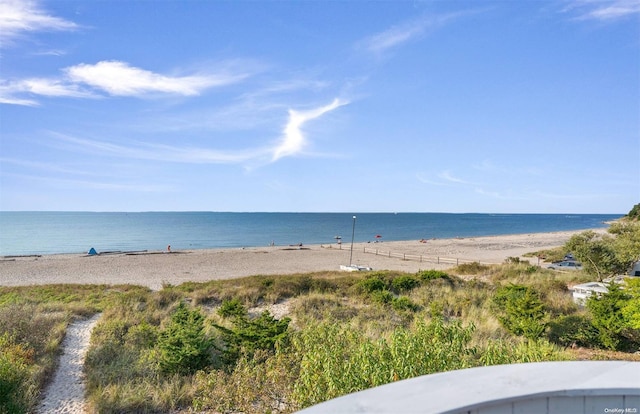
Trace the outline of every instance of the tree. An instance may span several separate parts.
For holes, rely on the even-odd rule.
[[[511,285],[500,288],[497,292],[493,300],[494,309],[501,324],[511,333],[531,339],[537,339],[545,330],[547,325],[548,315],[538,294],[533,288],[520,285]]]
[[[621,311],[630,329],[637,330],[640,334],[640,278],[627,278],[625,291],[629,297],[628,301],[623,305]]]
[[[611,225],[608,231],[616,237],[612,242],[612,246],[615,253],[616,260],[620,265],[620,273],[627,273],[633,267],[634,263],[640,261],[640,221],[630,221],[626,220],[616,222]]]
[[[640,203],[639,203],[635,205],[634,206],[630,211],[625,217],[630,220],[640,220]]]
[[[602,281],[605,277],[616,274],[622,266],[617,260],[612,238],[607,235],[600,235],[593,231],[589,230],[572,236],[565,246],[567,250],[572,252],[575,257],[582,262],[583,268],[587,273],[597,277],[598,281]]]
[[[181,303],[172,314],[170,321],[164,330],[159,335],[157,347],[159,354],[159,361],[162,371],[167,373],[190,374],[206,367],[211,362],[212,341],[206,337],[204,330],[204,317],[198,309],[190,310],[185,303]]]

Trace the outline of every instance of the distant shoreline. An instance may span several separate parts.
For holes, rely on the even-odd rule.
[[[344,244],[350,242],[355,223],[355,242],[404,241],[419,239],[492,236],[541,232],[568,231],[607,227],[607,222],[621,217],[617,215],[510,214],[400,213],[356,213],[357,220],[350,214],[324,213],[134,213],[14,213],[0,212],[0,256],[12,256],[54,254],[83,254],[93,247],[97,252],[116,251],[164,251],[169,244],[174,250],[199,250],[203,249],[264,247],[273,243],[280,246],[302,243],[306,245],[334,243],[339,236]]]
[[[339,266],[349,264],[351,244],[343,242],[341,246],[336,243],[295,246],[276,246],[187,250],[169,253],[152,252],[136,254],[117,254],[88,256],[84,254],[53,254],[0,260],[0,286],[16,286],[69,283],[74,284],[103,284],[107,285],[126,284],[142,285],[158,291],[166,283],[175,285],[187,282],[201,282],[258,275],[274,275],[332,271],[339,271]],[[502,263],[507,257],[522,257],[525,253],[561,246],[573,235],[586,230],[442,239],[395,241],[375,243],[354,243],[352,263],[371,267],[375,270],[390,270],[414,273],[425,269],[446,269],[455,265],[456,260],[489,263]],[[403,260],[401,255],[410,255],[413,260]],[[606,229],[589,229],[602,232]]]

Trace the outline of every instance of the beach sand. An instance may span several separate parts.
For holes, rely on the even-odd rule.
[[[350,264],[350,243],[326,245],[277,246],[225,249],[191,250],[168,253],[162,252],[149,252],[142,254],[116,254],[89,256],[78,254],[45,255],[38,257],[6,257],[0,259],[0,285],[9,286],[70,283],[81,284],[131,284],[147,286],[158,291],[165,282],[175,285],[190,281],[201,282],[210,280],[236,278],[246,276],[288,274],[333,270],[339,270],[339,266]],[[464,262],[475,261],[488,264],[501,263],[508,257],[522,257],[526,253],[561,246],[573,235],[582,231],[571,231],[447,239],[431,239],[424,242],[417,240],[370,243],[354,243],[351,263],[379,270],[392,270],[412,272],[429,269],[443,270]],[[534,264],[539,264],[537,258],[522,258]],[[604,228],[595,231],[607,232]]]

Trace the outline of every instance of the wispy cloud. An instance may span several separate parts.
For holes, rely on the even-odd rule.
[[[39,2],[27,0],[0,0],[0,34],[0,47],[5,47],[12,44],[19,37],[29,32],[50,31],[66,31],[78,29],[78,24],[48,14],[45,10],[40,7]]]
[[[76,151],[115,157],[168,162],[202,164],[231,164],[240,163],[254,158],[264,153],[264,150],[228,151],[221,151],[204,148],[192,147],[182,147],[157,144],[143,143],[127,146],[98,140],[82,138],[53,132],[50,134],[60,142],[69,144],[64,148]]]
[[[272,162],[286,156],[291,156],[300,153],[304,148],[307,143],[305,136],[302,130],[303,125],[307,122],[320,117],[324,114],[349,103],[336,98],[329,104],[312,110],[300,111],[290,109],[288,122],[284,129],[284,134],[280,142],[273,151]]]
[[[216,149],[201,147],[169,145],[143,142],[124,144],[54,132],[50,132],[50,136],[55,139],[47,143],[63,150],[99,155],[103,157],[112,157],[178,163],[203,164],[238,164],[248,166],[265,165],[279,160],[284,157],[295,155],[303,151],[308,142],[302,128],[306,122],[319,118],[324,114],[348,103],[339,99],[334,99],[330,104],[309,110],[301,111],[290,109],[283,136],[281,139],[272,144],[258,147],[234,150]]]
[[[438,177],[448,182],[454,183],[457,184],[472,184],[474,183],[459,178],[454,176],[453,175],[450,170],[445,170],[438,174]]]
[[[142,97],[152,94],[174,94],[186,96],[198,95],[210,88],[222,86],[242,81],[250,75],[246,72],[238,71],[234,73],[223,64],[220,73],[202,74],[195,74],[187,76],[169,76],[131,66],[125,62],[117,61],[102,61],[95,64],[81,64],[69,67],[62,70],[63,75],[56,78],[32,78],[10,81],[3,81],[0,85],[0,103],[23,105],[39,105],[31,96],[35,95],[53,97],[74,97],[79,98],[96,97],[103,93],[113,96],[123,96]]]
[[[384,31],[373,35],[360,42],[359,45],[370,52],[376,54],[380,54],[388,50],[399,46],[412,40],[421,38],[430,32],[459,17],[469,12],[459,12],[440,15],[424,15],[419,17],[402,23],[392,27]]]
[[[204,90],[216,86],[221,86],[237,82],[249,76],[243,73],[231,74],[231,73],[211,75],[195,75],[174,77],[160,74],[139,68],[131,66],[125,62],[117,61],[102,61],[95,64],[81,64],[67,68],[64,71],[71,82],[90,86],[115,96],[137,96],[152,93],[165,93],[183,95],[187,96],[200,94]]]
[[[577,15],[577,19],[584,20],[612,21],[633,16],[640,17],[640,2],[636,0],[576,0],[570,2],[568,6],[562,11],[572,13]]]
[[[462,179],[456,176],[449,170],[444,170],[436,174],[436,178],[434,179],[431,178],[422,173],[418,173],[416,177],[419,181],[425,184],[442,186],[461,185],[469,186],[472,185],[478,185],[478,183],[473,182]]]

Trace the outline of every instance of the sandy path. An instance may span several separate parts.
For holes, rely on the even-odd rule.
[[[38,409],[37,414],[62,413],[71,413],[75,414],[86,413],[84,396],[85,390],[84,382],[83,365],[92,330],[99,318],[99,314],[91,318],[74,322],[69,325],[63,343],[63,353],[59,362],[59,367],[51,383],[45,391],[43,400]]]
[[[189,281],[199,282],[217,279],[225,279],[256,275],[273,275],[338,270],[340,265],[349,264],[350,244],[345,242],[340,249],[337,244],[327,245],[305,245],[303,249],[288,246],[256,247],[241,249],[217,249],[134,255],[117,254],[113,255],[85,256],[77,254],[47,255],[40,257],[2,258],[0,262],[0,285],[11,286],[65,283],[108,284],[129,284],[144,285],[156,290],[161,288],[164,282],[176,285]],[[528,252],[560,246],[579,231],[563,231],[563,232],[541,233],[455,239],[431,239],[422,244],[417,240],[374,243],[355,243],[353,253],[353,263],[371,267],[375,270],[391,270],[413,272],[429,269],[447,269],[455,264],[455,259],[477,261],[485,263],[501,263],[508,257],[519,257]],[[432,260],[418,261],[365,253],[365,249],[369,251],[378,249],[400,254],[419,255]],[[453,264],[436,262],[435,257],[454,259]]]

